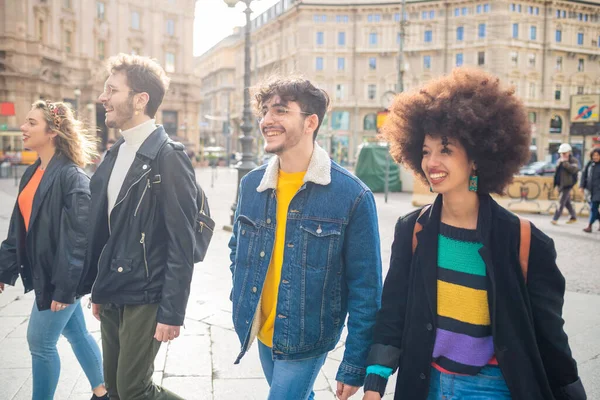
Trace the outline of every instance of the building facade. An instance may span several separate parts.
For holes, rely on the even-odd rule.
[[[584,138],[570,135],[569,107],[571,95],[600,93],[600,1],[474,1],[470,0],[424,1],[407,0],[403,17],[400,1],[382,0],[373,3],[349,0],[282,0],[265,12],[255,17],[252,23],[252,84],[270,75],[301,73],[326,90],[332,98],[332,105],[321,130],[320,141],[337,161],[353,163],[360,143],[376,136],[377,114],[388,106],[397,90],[400,67],[404,90],[410,90],[461,65],[477,66],[497,75],[505,82],[514,85],[517,93],[526,104],[533,127],[532,156],[541,159],[551,158],[561,142],[571,142],[577,150],[582,148]],[[235,48],[235,90],[231,97],[231,116],[238,117],[242,110],[243,64],[243,42],[240,36],[235,44],[229,43],[228,49]],[[401,40],[403,45],[403,66],[399,66],[399,51]],[[208,85],[211,79],[205,70],[202,85]],[[590,148],[592,137],[588,137],[586,148]],[[215,45],[214,58],[220,50]],[[404,35],[400,34],[403,23]]]
[[[171,79],[170,88],[156,117],[158,123],[162,124],[170,135],[196,149],[199,142],[198,111],[200,99],[199,86],[193,73],[192,47],[195,0],[30,0],[0,0],[0,101],[14,104],[16,115],[3,117],[5,126],[19,127],[34,101],[40,99],[71,102],[81,118],[87,120],[93,128],[97,129],[103,146],[109,137],[116,137],[118,133],[105,127],[104,120],[104,109],[97,99],[108,75],[105,65],[109,57],[120,52],[149,56],[159,61]]]

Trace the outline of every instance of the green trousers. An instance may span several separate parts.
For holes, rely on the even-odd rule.
[[[144,305],[103,305],[100,312],[105,384],[111,400],[183,400],[182,398],[153,383],[154,361],[162,343],[153,338],[157,324],[156,319],[158,304],[148,304]]]

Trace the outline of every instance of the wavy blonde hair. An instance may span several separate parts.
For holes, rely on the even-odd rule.
[[[57,134],[54,141],[56,151],[63,154],[80,167],[91,164],[98,155],[97,147],[98,139],[95,135],[91,134],[85,125],[80,121],[76,119],[71,109],[66,103],[60,102],[52,102],[39,100],[32,105],[32,108],[42,111],[44,119],[47,124],[47,130]]]

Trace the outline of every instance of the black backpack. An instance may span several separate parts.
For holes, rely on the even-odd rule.
[[[193,261],[196,263],[203,261],[210,243],[214,231],[215,223],[210,216],[210,211],[206,195],[196,181],[197,195],[196,200],[198,208],[198,213],[195,219],[194,229],[196,242],[194,249]],[[160,199],[160,183],[163,181],[159,171],[159,165],[158,161],[161,156],[162,151],[165,145],[169,144],[177,151],[182,151],[186,148],[181,144],[173,141],[168,137],[163,143],[160,148],[155,159],[155,165],[152,167],[155,172],[152,182],[152,189],[157,199]]]

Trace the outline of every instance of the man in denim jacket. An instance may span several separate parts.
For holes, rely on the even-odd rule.
[[[339,340],[348,314],[348,331],[344,356],[337,373],[337,394],[340,399],[346,399],[353,395],[363,383],[365,376],[365,363],[371,342],[376,313],[380,306],[381,288],[381,260],[377,216],[373,194],[360,180],[331,160],[326,152],[314,140],[329,104],[329,96],[305,79],[273,79],[256,91],[255,100],[266,151],[276,155],[268,163],[248,173],[241,181],[232,237],[229,244],[233,285],[231,296],[233,303],[233,322],[241,344],[237,364],[257,337],[261,364],[270,387],[269,400],[302,400],[314,398],[313,385],[329,351],[334,349]]]

